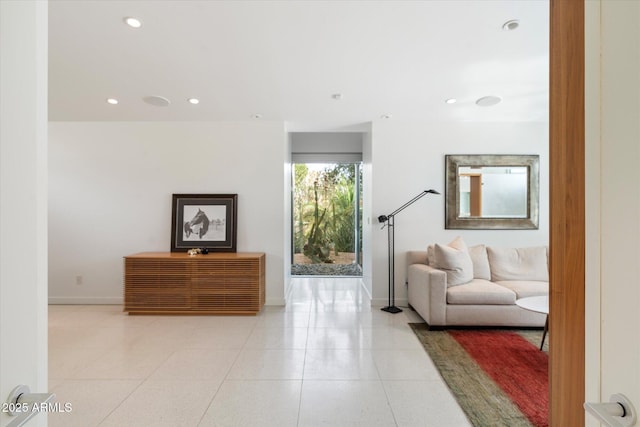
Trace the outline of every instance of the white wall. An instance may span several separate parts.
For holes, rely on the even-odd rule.
[[[372,142],[371,125],[363,135],[363,143],[362,147],[363,155],[363,204],[362,218],[363,263],[363,278],[363,285],[370,297],[373,297],[373,252],[372,248],[374,244],[373,239],[373,230],[372,223],[374,222],[373,205],[373,186],[372,181],[373,177],[372,158]]]
[[[587,399],[593,401],[608,401],[612,393],[624,393],[640,409],[640,267],[640,178],[636,169],[640,161],[640,13],[640,3],[629,1],[597,1],[587,3],[586,26],[586,132],[587,166],[586,176],[588,213],[586,231],[587,238],[586,253],[587,276],[586,285],[586,333],[587,363],[585,375]],[[597,425],[588,415],[589,425]]]
[[[395,217],[395,264],[396,305],[406,305],[406,281],[405,253],[409,250],[424,250],[430,242],[447,243],[460,234],[468,245],[480,244],[512,246],[548,245],[548,123],[412,123],[382,120],[372,123],[372,216],[371,220],[373,279],[373,305],[386,305],[388,292],[387,267],[387,230],[381,230],[376,216],[390,213],[424,190],[435,189],[443,195],[427,195]],[[445,154],[536,154],[540,156],[540,224],[538,230],[444,230],[444,218]]]
[[[33,393],[47,393],[47,189],[47,34],[48,4],[44,1],[0,1],[0,245],[0,401],[4,402],[13,388],[18,385],[28,385]],[[44,413],[28,423],[32,426],[45,426],[47,421]],[[4,411],[0,411],[0,425],[5,426],[13,419]]]
[[[115,122],[103,123],[81,122],[54,122],[49,125],[50,150],[49,197],[49,285],[50,301],[54,303],[118,303],[122,301],[122,257],[139,251],[170,251],[171,198],[173,193],[238,193],[238,222],[237,251],[242,252],[260,251],[266,253],[267,264],[266,293],[267,304],[284,304],[284,214],[283,168],[287,159],[287,146],[284,122],[248,122]],[[76,285],[76,276],[82,276],[82,285]]]
[[[283,123],[253,122],[215,123],[191,122],[50,123],[50,301],[60,303],[119,303],[122,298],[122,256],[141,251],[168,251],[170,242],[171,193],[238,193],[238,251],[265,251],[267,255],[267,303],[283,304],[289,243],[287,194],[290,142]],[[363,139],[364,179],[364,285],[372,294],[374,305],[384,305],[387,297],[387,235],[377,222],[377,215],[389,213],[423,190],[431,188],[444,192],[444,154],[539,154],[541,161],[540,229],[522,231],[444,230],[444,196],[427,196],[396,217],[396,295],[398,303],[406,305],[404,255],[408,250],[425,248],[431,242],[447,242],[461,234],[469,244],[483,243],[497,245],[546,245],[548,240],[548,190],[547,125],[535,123],[496,124],[478,123],[408,123],[382,121],[374,123]],[[76,285],[76,276],[82,276],[82,285]]]
[[[284,237],[283,268],[285,285],[283,292],[286,300],[291,290],[291,268],[293,249],[293,241],[292,226],[293,216],[292,203],[291,199],[293,182],[292,177],[292,141],[291,134],[287,134],[285,149],[284,182],[284,207],[283,205],[284,213],[283,221]]]
[[[600,164],[600,35],[600,1],[585,2],[585,190],[585,326],[585,402],[601,402],[600,375],[600,351],[601,314],[600,310],[601,240],[601,216],[600,207],[601,203]],[[590,427],[601,426],[596,419],[587,414],[585,418],[585,425]],[[608,397],[604,397],[604,401],[608,401]]]

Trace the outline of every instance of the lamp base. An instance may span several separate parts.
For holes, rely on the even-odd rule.
[[[403,310],[395,306],[389,306],[381,308],[381,310],[389,313],[396,314],[403,311]]]

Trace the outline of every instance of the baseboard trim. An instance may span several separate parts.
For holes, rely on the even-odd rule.
[[[124,302],[122,297],[49,297],[48,302],[51,305],[123,305]],[[285,300],[281,298],[272,298],[266,300],[265,305],[270,306],[285,306]]]
[[[124,302],[122,297],[49,297],[47,302],[51,305],[123,305]]]

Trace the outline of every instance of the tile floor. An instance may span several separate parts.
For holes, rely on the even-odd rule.
[[[216,316],[127,316],[120,306],[49,306],[49,366],[50,390],[56,393],[58,402],[72,404],[71,413],[49,413],[49,426],[136,426],[237,426],[242,427],[285,426],[412,426],[465,427],[470,425],[407,324],[420,319],[409,310],[393,315],[372,307],[362,290],[360,278],[295,278],[287,307],[267,307],[257,316],[234,317]]]

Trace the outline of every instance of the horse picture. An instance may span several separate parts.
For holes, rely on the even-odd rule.
[[[183,208],[183,215],[184,221],[182,225],[183,230],[182,241],[202,242],[213,241],[224,241],[226,237],[226,207],[218,205],[188,205]]]
[[[237,212],[236,214],[237,194],[172,194],[171,252],[186,252],[191,249],[200,249],[200,253],[219,252],[236,252],[236,244]]]
[[[200,209],[199,208],[194,217],[189,221],[184,223],[184,232],[186,237],[189,238],[193,234],[197,234],[200,239],[206,234],[209,228],[210,221],[205,212]]]

